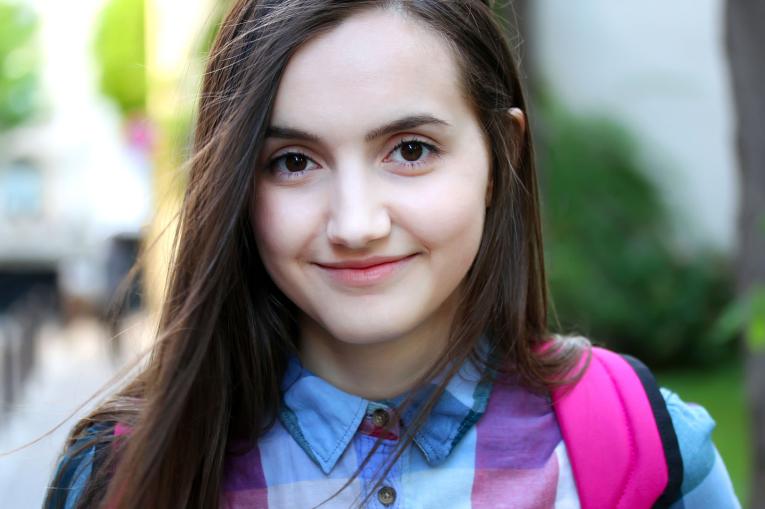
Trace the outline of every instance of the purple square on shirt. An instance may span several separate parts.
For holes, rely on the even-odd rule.
[[[551,403],[547,397],[535,394],[503,379],[498,379],[491,394],[486,412],[477,424],[476,469],[534,469],[543,467],[561,440],[561,435]]]

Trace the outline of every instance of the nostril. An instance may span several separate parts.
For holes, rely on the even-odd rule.
[[[371,242],[387,237],[390,233],[391,222],[386,210],[379,210],[372,213],[365,213],[360,211],[350,212],[346,214],[333,216],[328,222],[326,230],[327,236],[331,243],[355,249],[364,247]]]
[[[326,230],[329,241],[334,244],[352,248],[363,248],[371,242],[386,237],[390,232],[390,219],[384,195],[384,191],[374,177],[363,165],[354,165],[337,171]]]

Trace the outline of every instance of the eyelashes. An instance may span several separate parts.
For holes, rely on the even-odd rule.
[[[268,164],[268,168],[274,173],[281,173],[290,175],[303,174],[320,166],[304,153],[296,151],[292,151],[281,155],[274,159]]]
[[[430,160],[432,156],[437,156],[441,153],[437,147],[429,143],[416,139],[404,139],[397,144],[386,157],[386,161],[393,153],[399,152],[402,158],[396,161],[406,166],[414,167],[418,165],[421,165]],[[406,158],[416,156],[414,160]]]
[[[406,170],[421,168],[431,162],[441,154],[441,150],[435,145],[416,138],[406,138],[398,142],[383,159],[383,163],[395,165]],[[270,160],[266,167],[271,174],[277,177],[287,179],[301,178],[311,171],[321,168],[310,156],[298,150],[289,150]]]

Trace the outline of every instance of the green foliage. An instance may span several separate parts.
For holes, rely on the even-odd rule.
[[[102,12],[95,38],[95,55],[100,68],[100,84],[102,92],[116,102],[124,114],[145,111],[147,91],[145,45],[144,0],[110,0]]]
[[[0,1],[0,131],[16,126],[28,118],[38,108],[39,82],[39,56],[35,42],[35,35],[37,28],[37,19],[31,8],[25,5]]]
[[[750,313],[745,332],[747,343],[749,347],[752,351],[765,351],[765,287],[759,286],[753,290],[751,297]]]
[[[730,346],[734,333],[712,342],[711,330],[731,294],[726,264],[709,254],[680,255],[674,247],[668,226],[668,214],[657,191],[640,169],[636,151],[625,132],[607,120],[576,118],[552,106],[542,112],[547,129],[542,135],[541,162],[547,266],[552,296],[560,323],[564,330],[580,332],[615,349],[636,355],[655,366],[664,363],[710,360]]]
[[[213,10],[206,25],[201,33],[201,36],[197,42],[197,48],[198,54],[204,58],[208,56],[226,14],[229,10],[232,4],[232,0],[218,0],[213,7]]]
[[[196,54],[199,60],[195,63],[200,64],[200,73],[207,59],[225,16],[232,4],[232,0],[218,0],[212,7],[212,11],[206,23],[203,27],[195,44]],[[170,139],[177,153],[188,153],[193,142],[193,127],[195,110],[185,109],[178,111],[175,118],[171,121],[167,128]],[[194,75],[186,75],[186,80],[195,80],[200,76]],[[200,85],[194,85],[194,90],[198,89]]]

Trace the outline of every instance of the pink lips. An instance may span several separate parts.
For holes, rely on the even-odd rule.
[[[373,257],[364,259],[314,264],[318,267],[334,281],[343,285],[357,287],[371,286],[386,281],[406,265],[415,255],[399,257]]]

